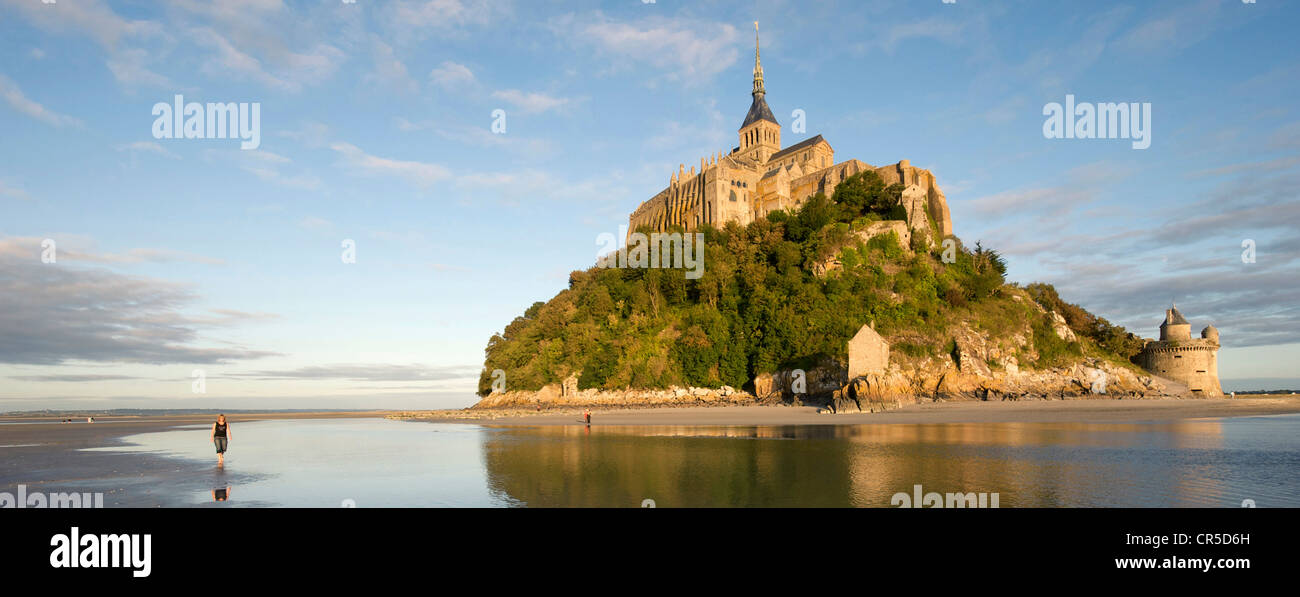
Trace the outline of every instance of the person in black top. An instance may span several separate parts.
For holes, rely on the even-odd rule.
[[[220,414],[217,420],[213,425],[211,432],[211,440],[215,445],[218,458],[218,467],[224,467],[224,454],[227,449],[229,440],[234,437],[227,422],[224,414]]]

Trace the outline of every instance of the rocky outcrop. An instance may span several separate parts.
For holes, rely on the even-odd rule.
[[[987,401],[1061,399],[1192,397],[1187,387],[1099,359],[1086,358],[1069,367],[1027,371],[1010,367],[989,370],[987,363],[980,367],[972,347],[967,353],[965,370],[952,361],[935,359],[910,366],[891,365],[888,371],[861,376],[842,384],[846,370],[820,366],[806,372],[807,393],[795,394],[791,390],[795,372],[784,371],[761,375],[755,381],[755,394],[724,386],[720,388],[676,387],[659,390],[632,389],[618,390],[581,389],[566,395],[559,384],[551,384],[537,391],[514,391],[488,395],[472,408],[584,406],[640,406],[747,405],[789,403],[823,404],[833,413],[878,413],[896,409],[908,404],[940,400],[970,400]]]
[[[785,370],[757,375],[754,382],[754,395],[763,402],[792,402],[796,400],[802,401],[807,396],[823,396],[837,389],[842,385],[845,374],[843,368],[833,363],[826,363],[803,372],[801,381],[799,370]]]
[[[871,413],[899,409],[906,403],[910,403],[914,401],[910,386],[905,379],[896,374],[871,374],[855,378],[840,389],[835,390],[828,405],[835,414],[852,413]]]
[[[477,409],[518,407],[597,406],[664,406],[750,404],[757,404],[758,400],[751,394],[726,386],[718,388],[676,387],[660,390],[627,389],[623,390],[600,390],[594,389],[576,390],[576,384],[572,393],[563,393],[561,384],[550,384],[536,391],[513,391],[491,394],[483,398],[471,408]]]
[[[1049,313],[1052,323],[1052,327],[1057,336],[1067,342],[1073,342],[1077,341],[1077,337],[1074,332],[1069,326],[1064,317],[1055,311]]]

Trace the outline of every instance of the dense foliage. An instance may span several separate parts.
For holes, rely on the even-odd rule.
[[[745,227],[730,222],[723,230],[704,226],[705,268],[703,277],[690,281],[680,269],[591,269],[570,274],[570,287],[546,303],[536,303],[489,341],[479,393],[488,393],[493,369],[505,370],[508,390],[534,390],[580,371],[579,388],[743,387],[758,374],[793,367],[807,368],[829,359],[844,362],[846,341],[864,324],[873,321],[880,333],[894,338],[896,350],[909,355],[942,354],[950,338],[945,330],[956,321],[972,321],[991,334],[1024,320],[1025,308],[1001,297],[1007,267],[1001,256],[978,245],[971,251],[954,238],[953,263],[943,263],[944,246],[914,240],[913,247],[903,248],[893,232],[862,242],[852,233],[875,221],[906,217],[899,203],[900,185],[887,186],[870,170],[842,181],[832,198],[818,193],[793,213],[776,212]],[[816,267],[839,262],[823,276],[813,274]]]
[[[1025,289],[1031,297],[1046,309],[1061,314],[1067,324],[1077,335],[1093,340],[1102,350],[1129,362],[1142,350],[1143,340],[1121,327],[1113,325],[1106,319],[1093,315],[1078,305],[1066,302],[1060,298],[1055,288],[1050,284],[1035,283],[1027,285]]]

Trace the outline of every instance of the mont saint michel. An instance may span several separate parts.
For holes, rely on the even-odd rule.
[[[776,545],[835,546],[843,524],[807,525],[805,508],[873,508],[863,528],[903,566],[893,576],[989,578],[993,554],[1018,566],[1097,578],[1121,562],[1186,556],[1236,563],[1287,544],[1289,530],[1271,510],[1300,506],[1300,241],[1300,106],[1300,2],[1220,0],[1029,2],[1015,0],[623,1],[426,0],[155,2],[127,0],[0,0],[0,502],[13,584],[64,587],[84,577],[101,593],[127,570],[64,570],[48,562],[110,560],[112,536],[152,536],[151,584],[171,587],[202,578],[216,590],[244,578],[384,580],[442,567],[446,577],[547,579],[570,575],[578,586],[607,586],[592,574],[632,566],[623,579],[685,572],[672,556],[712,529],[693,508],[781,508],[734,513]],[[700,561],[710,570],[749,570],[765,553],[712,548]],[[1122,578],[1244,580],[1242,572],[1121,571]],[[1013,516],[893,512],[913,507],[1031,509]],[[622,513],[502,514],[491,508],[610,508]],[[150,514],[157,508],[245,508],[220,515]],[[1254,532],[1253,544],[1194,544]],[[385,512],[397,508],[473,508],[474,512]],[[1254,568],[1286,571],[1281,550]],[[806,583],[818,570],[787,564]]]
[[[879,168],[851,158],[837,162],[831,145],[820,133],[782,148],[782,128],[770,108],[756,22],[750,105],[738,129],[738,145],[671,173],[668,186],[630,213],[628,247],[591,270],[570,274],[570,288],[548,303],[538,303],[489,342],[477,408],[539,405],[811,404],[830,414],[883,412],[930,400],[1010,401],[1083,397],[1221,396],[1217,373],[1218,330],[1210,326],[1194,343],[1177,308],[1169,309],[1159,340],[1146,340],[1061,299],[1053,286],[1006,284],[1006,259],[995,249],[965,246],[954,233],[948,204],[934,174],[905,160]],[[702,240],[703,247],[645,242],[645,234],[680,238],[679,231]],[[668,253],[684,253],[692,268],[683,282],[674,281]],[[612,264],[627,268],[630,254],[631,271],[600,271]]]

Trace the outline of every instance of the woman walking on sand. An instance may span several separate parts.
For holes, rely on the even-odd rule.
[[[233,435],[226,420],[224,414],[220,414],[217,420],[213,425],[211,432],[211,440],[215,445],[218,458],[218,467],[224,467],[224,454],[227,450],[229,439],[233,438]]]

